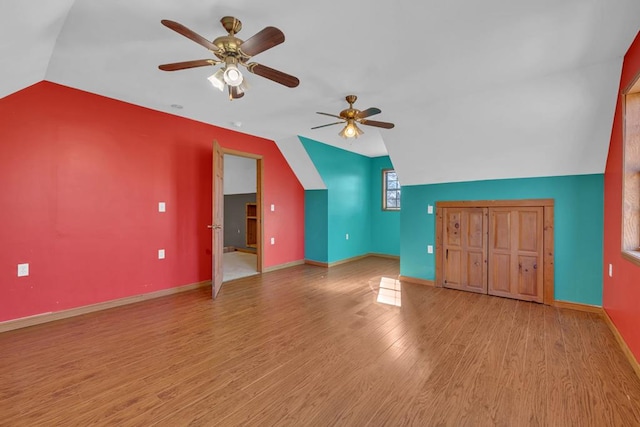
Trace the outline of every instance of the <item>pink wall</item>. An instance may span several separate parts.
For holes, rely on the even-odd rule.
[[[217,140],[224,147],[262,155],[264,160],[264,205],[277,204],[276,212],[264,212],[264,238],[276,237],[277,246],[264,245],[264,266],[268,267],[304,259],[304,191],[274,142],[166,114],[47,82],[42,82],[0,100],[0,305],[0,321],[72,308],[211,279],[211,206],[212,140]],[[30,263],[30,276],[17,278],[17,263]],[[167,213],[157,213],[159,200],[167,203]],[[166,249],[166,260],[158,260],[156,251],[161,248]]]
[[[619,97],[616,110],[605,175],[604,255],[603,305],[638,361],[640,359],[640,268],[621,257],[622,176],[622,125],[623,121],[621,97]],[[640,72],[640,34],[635,40],[625,56],[620,87],[621,93]],[[613,278],[608,275],[609,263],[613,265]]]

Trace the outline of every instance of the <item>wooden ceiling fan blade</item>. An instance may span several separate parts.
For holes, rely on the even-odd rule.
[[[340,119],[345,120],[344,118],[338,115],[336,115],[328,113],[321,112],[317,112],[315,113],[319,114],[336,118]]]
[[[365,110],[363,110],[356,114],[355,118],[361,119],[372,116],[373,115],[381,113],[381,110],[377,108],[373,107],[372,107]]]
[[[206,66],[212,66],[217,64],[220,62],[210,59],[203,59],[201,60],[195,60],[173,63],[159,65],[158,69],[165,71],[173,71],[191,68]]]
[[[161,23],[167,27],[188,38],[204,47],[213,52],[218,52],[219,48],[208,40],[191,30],[183,25],[171,20],[161,20]]]
[[[257,63],[250,63],[246,65],[246,66],[249,71],[254,74],[264,77],[273,81],[291,88],[297,87],[299,84],[299,79],[295,77],[285,73]]]
[[[251,57],[280,44],[284,42],[285,37],[281,30],[271,26],[265,28],[247,40],[242,43],[239,49],[245,55]]]
[[[377,121],[369,120],[360,120],[358,123],[365,125],[377,127],[381,128],[390,129],[394,128],[395,125],[393,123]]]
[[[338,124],[344,124],[344,121],[339,121],[341,122],[336,122],[328,124],[318,126],[310,128],[313,129],[317,129],[329,126],[332,126]]]

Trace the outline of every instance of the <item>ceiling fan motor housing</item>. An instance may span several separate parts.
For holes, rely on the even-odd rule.
[[[245,55],[240,51],[240,47],[243,42],[242,40],[234,36],[230,35],[225,36],[221,36],[213,40],[213,44],[217,46],[219,50],[213,53],[219,58],[223,60],[228,56],[232,56],[238,59],[238,62],[244,62],[251,57]]]

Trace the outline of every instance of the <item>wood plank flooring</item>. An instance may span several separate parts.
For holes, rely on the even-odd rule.
[[[329,425],[568,426],[640,426],[640,382],[603,320],[597,315],[478,294],[402,283],[402,308],[378,304],[372,286],[380,276],[396,278],[399,270],[397,261],[371,257],[328,269],[304,265],[238,280],[224,285],[218,299],[212,302],[208,288],[0,334],[0,426],[69,425],[167,426],[194,425],[210,426],[263,425],[325,426]]]

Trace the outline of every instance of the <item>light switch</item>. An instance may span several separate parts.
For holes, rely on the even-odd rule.
[[[270,241],[271,245],[274,245],[275,243],[275,237],[271,237]]]
[[[18,277],[22,277],[29,276],[29,265],[28,263],[24,263],[22,264],[18,264],[17,267],[17,275]]]
[[[165,250],[163,249],[159,249],[158,252],[158,259],[165,259]]]
[[[432,205],[428,205],[427,209],[427,213],[429,214],[433,214],[433,207]]]
[[[166,203],[164,202],[159,202],[158,205],[158,211],[161,212],[166,212]]]
[[[433,252],[433,247],[432,245],[428,245],[427,248],[427,252],[430,254],[434,253]]]
[[[275,205],[273,204],[270,205],[270,209],[273,213],[275,210]]]

